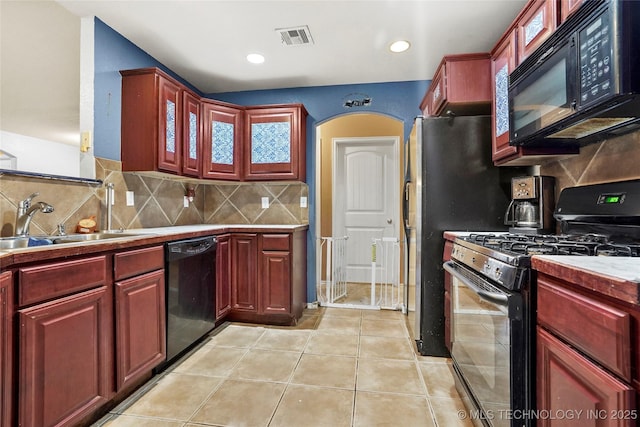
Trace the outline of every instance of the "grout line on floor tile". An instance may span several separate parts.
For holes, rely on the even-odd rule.
[[[269,328],[258,325],[249,325],[227,321],[210,333],[209,338],[201,343],[167,370],[157,375],[115,408],[125,410],[153,388],[160,380],[170,373],[182,375],[195,375],[219,378],[222,380],[207,394],[205,399],[197,406],[187,420],[179,420],[184,425],[189,424],[206,426],[210,424],[191,421],[213,397],[226,381],[234,380],[261,383],[284,384],[284,389],[268,419],[267,426],[272,424],[287,392],[294,387],[303,387],[332,390],[347,390],[353,392],[352,408],[349,425],[354,426],[356,422],[356,400],[359,393],[374,393],[404,396],[413,396],[426,399],[428,411],[435,426],[445,427],[438,421],[432,399],[428,392],[426,381],[422,373],[421,364],[444,363],[434,359],[424,359],[417,352],[406,321],[401,321],[404,337],[388,336],[372,331],[376,324],[384,324],[375,322],[369,323],[369,335],[363,335],[363,325],[366,319],[372,320],[381,320],[394,323],[399,320],[385,314],[382,319],[377,319],[373,316],[365,317],[365,310],[360,310],[356,313],[340,316],[335,312],[327,314],[327,310],[349,310],[347,309],[320,308],[314,315],[313,324],[310,328],[306,323],[304,329],[288,328]],[[361,361],[367,359],[375,359],[362,353],[363,336],[398,339],[402,338],[406,339],[411,350],[409,359],[397,359],[386,357],[376,357],[377,360],[390,360],[396,362],[410,362],[417,373],[422,392],[418,394],[409,393],[380,391],[358,391],[359,374]],[[304,354],[316,356],[343,357],[355,358],[355,381],[348,388],[292,383],[296,372],[300,368],[301,360]],[[252,350],[285,353],[297,353],[297,359],[286,380],[278,381],[244,378],[231,378],[232,373],[242,361]],[[190,374],[186,369],[182,372],[173,372],[177,367],[205,345],[211,348],[233,348],[243,351],[241,357],[222,375]],[[257,347],[258,343],[269,329],[280,329],[293,332],[300,331],[308,331],[301,350],[263,348]],[[313,353],[308,352],[313,338],[319,336],[337,336],[355,336],[356,349],[355,356],[345,354]],[[252,333],[247,334],[253,338],[243,347],[224,346],[214,342],[214,337],[222,333],[231,326],[261,329],[261,333],[254,337]],[[345,323],[350,330],[357,323],[357,334],[341,334],[339,329],[333,329],[333,322],[327,329],[318,329],[323,319],[358,319],[357,322],[352,321]],[[121,414],[110,412],[102,422],[115,421]],[[136,416],[141,419],[160,419],[150,417]],[[120,407],[128,401],[127,407]],[[339,326],[340,321],[333,321]],[[353,341],[349,339],[349,347]]]

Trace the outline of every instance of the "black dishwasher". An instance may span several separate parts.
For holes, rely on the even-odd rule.
[[[197,238],[169,242],[165,244],[165,257],[167,332],[167,360],[157,370],[162,370],[204,336],[214,328],[216,315],[215,301],[216,253],[216,236]]]

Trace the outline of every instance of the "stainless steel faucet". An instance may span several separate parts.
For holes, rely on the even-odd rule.
[[[44,202],[38,202],[32,206],[31,203],[33,198],[39,195],[37,192],[32,194],[25,199],[19,202],[17,211],[16,220],[15,235],[24,237],[29,235],[29,229],[30,223],[35,213],[38,211],[45,213],[53,212],[54,207]]]

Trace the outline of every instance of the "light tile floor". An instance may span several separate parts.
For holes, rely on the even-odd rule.
[[[115,427],[125,426],[182,427],[211,426],[283,427],[342,426],[364,427],[381,426],[456,426],[471,427],[472,423],[458,414],[465,409],[454,386],[450,359],[419,356],[407,331],[406,318],[400,312],[328,308],[306,310],[297,327],[281,328],[228,322],[216,329],[204,343],[166,371],[155,377],[132,396],[115,408],[94,426]]]

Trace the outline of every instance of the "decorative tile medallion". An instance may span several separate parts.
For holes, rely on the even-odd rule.
[[[544,27],[544,10],[541,10],[525,27],[525,46],[530,44],[533,39],[541,32],[543,31]]]
[[[229,165],[233,165],[234,151],[234,124],[217,121],[212,121],[212,135],[211,139],[212,153],[211,152],[212,163]]]
[[[176,130],[175,103],[168,99],[166,102],[166,151],[172,153],[176,153]]]
[[[502,135],[509,130],[509,117],[508,94],[508,66],[505,64],[495,75],[496,98],[495,101],[495,112],[496,136]]]
[[[276,163],[289,163],[291,160],[291,126],[289,122],[271,122],[269,123],[256,123],[252,124],[251,136],[251,161],[253,164]]]
[[[197,160],[197,131],[198,129],[197,124],[198,122],[196,113],[190,112],[189,115],[189,158],[192,159]]]

